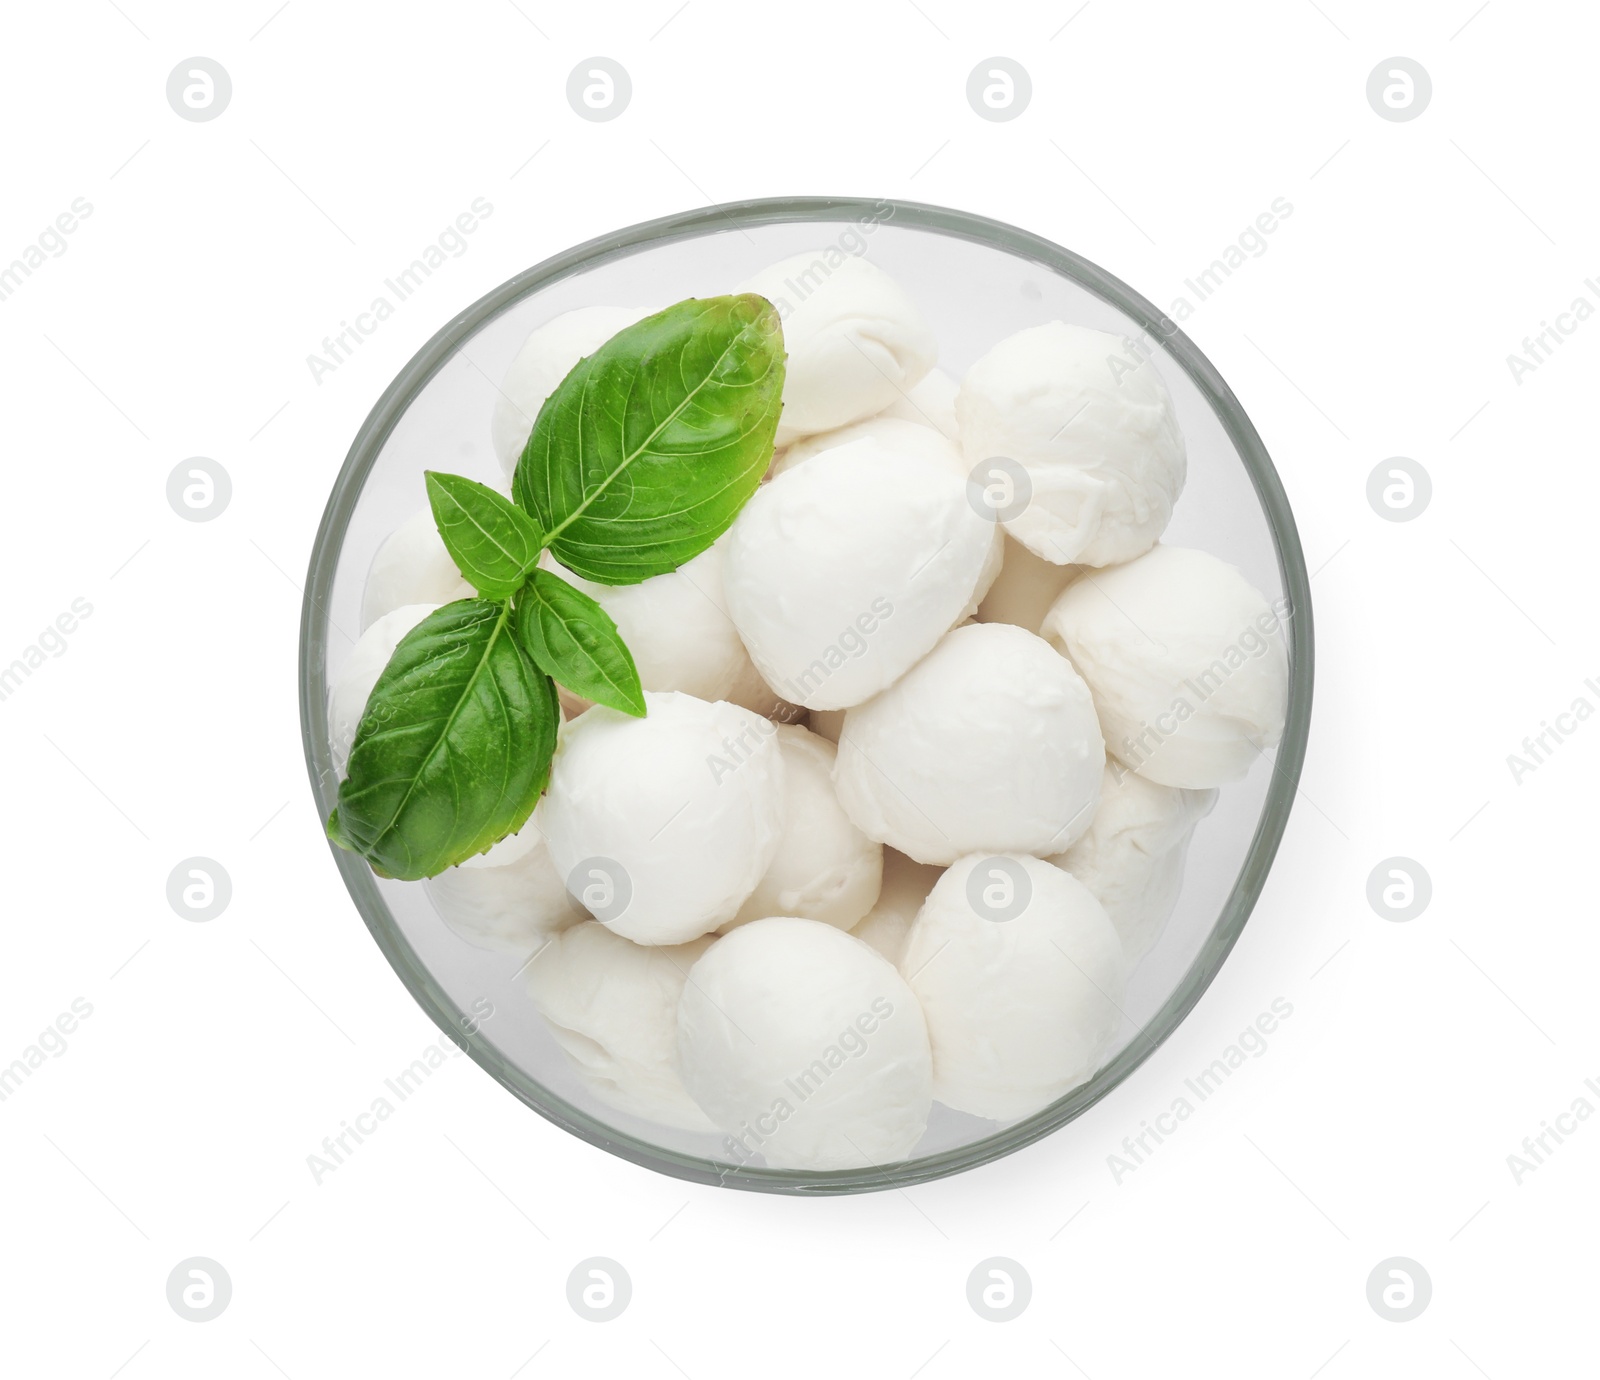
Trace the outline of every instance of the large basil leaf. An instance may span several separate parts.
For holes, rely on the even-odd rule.
[[[781,325],[773,305],[754,293],[683,301],[618,333],[572,370],[542,406],[514,475],[516,501],[537,520],[555,557],[572,572],[601,584],[626,585],[675,569],[707,548],[729,527],[770,464],[785,371]]]
[[[409,880],[431,876],[482,851],[524,824],[546,785],[560,716],[554,686],[522,650],[512,632],[510,603],[463,599],[434,611],[402,640],[373,689],[358,728],[328,834],[338,843],[361,853],[382,874]]]
[[[489,487],[460,476],[429,471],[424,474],[429,501],[441,539],[464,578],[487,599],[506,599],[515,593],[537,561],[544,542],[537,525],[526,512]]]
[[[640,679],[632,656],[610,615],[593,598],[548,571],[538,570],[516,600],[516,633],[522,645],[535,664],[567,688],[593,701],[642,718],[647,711]]]

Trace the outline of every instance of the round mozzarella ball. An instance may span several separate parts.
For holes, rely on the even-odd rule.
[[[718,939],[691,971],[678,1011],[678,1052],[685,1086],[720,1129],[740,1141],[746,1153],[759,1151],[771,1167],[822,1170],[870,1167],[902,1160],[910,1154],[925,1131],[931,1097],[931,1066],[927,1030],[918,1003],[893,966],[861,941],[831,926],[799,918],[769,916]]]
[[[328,718],[333,761],[339,776],[344,775],[359,724],[374,687],[398,645],[408,633],[439,607],[434,603],[403,606],[383,615],[363,631],[340,669],[330,693]]]
[[[910,927],[932,888],[945,869],[919,863],[894,849],[885,849],[883,857],[883,878],[877,902],[851,933],[871,946],[890,962],[898,964]]]
[[[772,723],[729,703],[708,703],[680,693],[645,693],[648,716],[641,719],[598,705],[563,726],[540,819],[556,870],[596,916],[623,937],[647,944],[673,945],[697,938],[733,918],[771,865],[783,832],[785,797],[784,765]],[[606,900],[600,906],[589,899],[591,877]]]
[[[365,630],[379,618],[406,605],[431,604],[436,606],[477,596],[472,586],[463,578],[440,537],[431,509],[425,507],[393,532],[380,545],[372,561],[363,590],[360,627]]]
[[[877,415],[882,418],[899,418],[931,426],[953,442],[958,438],[958,430],[955,403],[958,392],[957,382],[942,370],[934,367],[919,382],[897,398]]]
[[[1085,575],[1067,588],[1045,619],[1042,634],[1065,652],[1091,687],[1109,750],[1126,765],[1158,784],[1201,790],[1242,778],[1264,750],[1278,743],[1286,712],[1288,670],[1278,614],[1234,567],[1206,553],[1188,548],[1161,546],[1124,565]]]
[[[780,447],[800,436],[836,428],[879,412],[920,381],[934,365],[938,344],[917,306],[890,276],[863,258],[847,256],[837,263],[837,250],[816,250],[786,259],[760,272],[735,290],[756,293],[770,300],[780,315],[787,358],[783,402],[776,440]]]
[[[1004,542],[1002,568],[977,609],[979,622],[1012,624],[1037,634],[1045,617],[1057,598],[1084,567],[1072,565],[1057,565],[1038,556],[1009,535]]]
[[[722,932],[768,916],[783,915],[815,920],[848,930],[864,917],[879,895],[883,866],[883,847],[857,829],[839,805],[832,778],[836,745],[796,725],[778,726],[777,740],[784,763],[786,821],[777,852],[764,877]]]
[[[822,453],[864,439],[879,442],[888,449],[966,477],[966,465],[957,447],[933,429],[918,422],[879,415],[832,431],[802,438],[779,454],[768,476],[773,478]],[[992,543],[972,596],[957,621],[974,614],[1001,574],[1004,553],[1002,529],[994,523]]]
[[[1165,528],[1186,477],[1186,453],[1169,392],[1152,362],[1126,363],[1124,343],[1119,337],[1056,321],[1022,331],[998,343],[968,371],[956,402],[962,448],[970,466],[1005,456],[1025,470],[1030,491],[1020,512],[1004,521],[1009,533],[1037,554],[1057,564],[1105,565],[1130,559],[1151,547]],[[1126,368],[1113,369],[1112,360],[1124,361]]]
[[[760,488],[735,521],[725,567],[728,609],[763,679],[786,699],[811,708],[832,709],[856,705],[888,686],[915,664],[964,615],[993,556],[995,529],[970,506],[962,478],[867,439],[821,453]]]
[[[868,439],[880,442],[885,448],[944,467],[965,477],[967,470],[961,453],[953,443],[930,427],[917,421],[886,417],[879,415],[833,430],[806,437],[795,442],[779,454],[769,472],[771,479],[822,453],[859,440]]]
[[[564,879],[551,862],[541,831],[533,819],[517,834],[507,837],[483,853],[426,880],[425,885],[436,910],[449,928],[471,945],[524,959],[551,935],[589,918],[587,914],[567,892]]]
[[[1128,958],[1136,961],[1150,950],[1173,912],[1181,888],[1185,857],[1195,826],[1214,808],[1216,790],[1186,790],[1156,784],[1119,765],[1108,762],[1102,784],[1100,804],[1087,833],[1068,850],[1047,859],[1076,877],[1099,900],[1117,929]]]
[[[726,535],[710,548],[675,570],[631,585],[609,586],[588,581],[562,568],[546,552],[545,567],[594,599],[610,614],[633,656],[644,690],[677,691],[708,701],[725,700],[768,717],[780,708],[783,700],[762,681],[729,615],[724,589]]]
[[[933,1053],[935,1099],[957,1110],[1001,1121],[1024,1117],[1047,1106],[1093,1076],[1120,1021],[1126,967],[1117,932],[1100,904],[1080,882],[1045,861],[1019,854],[968,856],[950,867],[934,886],[911,928],[899,966],[925,1012]]]
[[[554,937],[527,968],[527,988],[556,1041],[577,1068],[585,1084],[605,1105],[682,1130],[712,1132],[716,1128],[686,1092],[677,1070],[677,1009],[689,970],[711,945],[708,938],[677,946],[642,946],[623,938],[596,922],[585,922]]]
[[[890,689],[847,713],[839,747],[835,786],[845,811],[863,832],[926,864],[946,864],[975,851],[1049,853],[1063,851],[1089,827],[1098,799],[1105,754],[1089,691],[1070,663],[1039,637],[1007,624],[970,624],[951,631],[935,650]]]
[[[509,482],[512,476],[542,405],[575,366],[620,331],[649,314],[636,309],[592,305],[559,315],[531,332],[510,365],[501,384],[491,420],[491,441]]]

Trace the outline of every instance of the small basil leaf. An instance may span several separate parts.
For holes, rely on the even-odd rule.
[[[381,874],[407,880],[431,876],[482,851],[524,824],[547,783],[560,715],[554,685],[531,661],[512,634],[510,603],[463,599],[436,610],[404,637],[376,683],[358,727],[329,833],[335,842],[362,854]]]
[[[782,332],[777,312],[765,298],[747,294],[684,301],[624,329],[570,372],[542,406],[516,469],[513,490],[517,502],[536,518],[556,559],[580,576],[606,585],[631,584],[675,569],[703,551],[730,526],[770,465],[784,379]]]
[[[637,717],[647,716],[641,681],[631,654],[610,615],[593,598],[546,570],[537,570],[516,601],[516,633],[522,645],[535,664],[561,684],[588,699]]]
[[[464,578],[487,599],[505,599],[515,593],[536,561],[545,542],[536,523],[520,508],[493,489],[464,477],[428,471],[425,475],[428,497],[440,536]]]

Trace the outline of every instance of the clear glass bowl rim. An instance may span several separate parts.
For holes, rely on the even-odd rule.
[[[553,1124],[623,1159],[686,1181],[797,1195],[841,1194],[907,1187],[985,1164],[1033,1143],[1083,1114],[1132,1074],[1183,1020],[1211,983],[1242,931],[1268,875],[1295,800],[1308,738],[1313,686],[1313,630],[1309,580],[1295,523],[1281,481],[1257,432],[1232,391],[1197,347],[1156,307],[1106,270],[1040,236],[971,212],[886,198],[788,197],[719,204],[644,222],[583,243],[520,273],[463,310],[424,345],[386,389],[358,431],[328,501],[312,549],[302,606],[299,675],[303,745],[320,819],[328,817],[338,792],[328,736],[325,657],[329,625],[328,604],[347,526],[368,474],[398,419],[463,341],[496,314],[554,282],[656,245],[733,229],[778,223],[860,220],[863,216],[986,245],[1059,273],[1116,307],[1159,341],[1210,403],[1249,473],[1270,528],[1292,615],[1288,621],[1290,678],[1286,722],[1264,806],[1243,866],[1207,939],[1180,983],[1142,1031],[1093,1078],[1040,1112],[967,1145],[881,1168],[827,1172],[738,1167],[675,1151],[620,1131],[550,1092],[505,1056],[449,997],[398,928],[362,858],[328,844],[348,890],[375,941],[411,995],[442,1031],[509,1092]]]

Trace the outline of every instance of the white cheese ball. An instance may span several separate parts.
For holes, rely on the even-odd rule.
[[[708,701],[724,700],[769,717],[782,707],[782,698],[768,687],[756,669],[728,613],[724,585],[726,535],[707,550],[675,570],[631,585],[607,586],[588,581],[564,569],[546,552],[545,567],[595,600],[611,616],[632,653],[644,690],[677,691]]]
[[[899,963],[910,927],[932,888],[944,871],[941,867],[920,864],[894,849],[885,848],[883,858],[883,879],[878,900],[864,918],[850,931],[854,936],[869,944],[891,963]]]
[[[1101,800],[1088,832],[1068,850],[1047,859],[1080,880],[1102,904],[1116,928],[1131,962],[1144,956],[1159,937],[1173,911],[1181,889],[1185,857],[1196,825],[1213,809],[1217,796],[1216,790],[1185,790],[1155,784],[1116,763],[1108,763],[1102,785]]]
[[[517,463],[542,405],[575,366],[624,328],[650,314],[638,309],[591,305],[561,314],[531,332],[510,365],[501,384],[491,420],[491,442],[508,481],[513,477]]]
[[[899,418],[932,426],[953,442],[959,437],[955,405],[959,384],[941,369],[934,368],[918,383],[899,396],[877,415],[882,418]]]
[[[893,967],[867,945],[835,927],[804,919],[780,917],[760,919],[717,940],[691,971],[678,1011],[678,1051],[683,1080],[693,1098],[740,1147],[741,1158],[760,1152],[770,1167],[821,1170],[873,1167],[907,1158],[924,1134],[931,1101],[931,1064],[926,1025],[915,997]]]
[[[1007,624],[970,624],[951,631],[932,653],[886,692],[846,713],[835,776],[840,803],[862,831],[926,864],[948,864],[973,851],[1052,853],[1064,850],[1088,828],[1098,801],[1105,751],[1089,691],[1070,663],[1039,637]]]
[[[1032,491],[1024,508],[1004,522],[1009,533],[1047,561],[1100,566],[1131,559],[1151,547],[1165,528],[1186,477],[1186,452],[1170,395],[1153,362],[1129,363],[1120,337],[1056,321],[1022,331],[998,343],[966,373],[956,403],[962,447],[970,467],[1003,456],[1022,466]],[[1128,365],[1115,372],[1113,358]]]
[[[358,727],[373,689],[398,645],[409,632],[440,606],[424,603],[400,607],[380,617],[361,634],[339,671],[330,693],[328,718],[333,762],[340,777],[344,776]]]
[[[360,626],[364,631],[378,619],[406,605],[431,604],[436,606],[477,596],[474,589],[461,574],[440,537],[431,508],[423,508],[389,535],[375,553],[363,590]]]
[[[677,1009],[689,970],[711,945],[708,938],[677,946],[642,946],[620,937],[598,922],[587,922],[554,937],[527,969],[527,988],[556,1041],[576,1067],[586,1086],[606,1105],[661,1124],[689,1131],[712,1132],[716,1128],[689,1096],[677,1071]]]
[[[886,448],[949,469],[965,478],[967,468],[959,450],[951,441],[930,427],[917,421],[886,417],[880,415],[798,440],[778,455],[768,473],[771,479],[822,453],[859,440],[868,439],[878,441]]]
[[[1234,567],[1206,553],[1188,548],[1161,546],[1122,566],[1086,574],[1067,588],[1044,621],[1043,634],[1067,654],[1091,688],[1109,750],[1126,765],[1158,784],[1202,790],[1242,778],[1265,749],[1279,742],[1286,711],[1288,668],[1279,615]]]
[[[563,726],[540,819],[555,869],[598,918],[621,936],[645,944],[673,945],[693,940],[732,919],[771,865],[786,822],[784,765],[772,723],[727,702],[708,703],[683,694],[646,692],[648,717],[641,719],[598,705]]]
[[[1065,588],[1085,568],[1077,565],[1057,565],[1038,556],[1009,535],[1004,542],[1002,567],[977,609],[977,617],[980,622],[1012,624],[1037,634],[1049,610]]]
[[[839,805],[832,780],[836,745],[798,726],[783,725],[776,730],[784,766],[787,820],[775,857],[763,878],[722,932],[768,916],[781,915],[812,919],[847,930],[860,921],[877,899],[882,878],[883,848],[858,830]]]
[[[1125,988],[1125,962],[1116,931],[1099,902],[1072,876],[1030,855],[974,855],[957,861],[936,883],[911,928],[899,966],[924,1010],[933,1051],[935,1099],[956,1110],[1006,1122],[1035,1113],[1092,1077],[1122,1019],[1119,1008]]]
[[[802,435],[833,429],[881,411],[922,379],[937,359],[937,341],[916,305],[890,276],[864,259],[831,249],[806,252],[776,263],[746,281],[736,291],[757,293],[771,301],[780,315],[787,358],[782,410],[775,443],[781,446]]]
[[[963,616],[993,558],[995,530],[967,501],[965,483],[959,476],[868,439],[823,452],[760,488],[735,521],[725,569],[728,610],[765,681],[787,701],[828,710],[858,704],[896,681]]]
[[[501,840],[486,851],[424,881],[430,899],[447,927],[472,946],[525,959],[542,946],[551,935],[589,918],[587,912],[568,894],[563,877],[555,870],[537,822],[537,812],[518,833]]]

